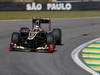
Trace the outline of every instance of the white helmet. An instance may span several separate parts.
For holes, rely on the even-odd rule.
[[[34,29],[37,33],[40,29],[40,28],[37,24],[34,28]]]
[[[39,28],[38,24],[37,26],[36,24],[36,28]]]

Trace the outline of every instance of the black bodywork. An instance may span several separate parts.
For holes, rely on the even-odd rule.
[[[20,28],[19,32],[13,32],[12,34],[10,46],[10,50],[17,50],[15,49],[20,50],[18,49],[24,50],[26,49],[27,51],[27,49],[31,51],[35,51],[42,50],[50,51],[50,52],[55,50],[55,46],[58,45],[62,44],[61,43],[61,29],[53,29],[53,31],[51,31],[51,20],[49,19],[37,19],[33,18],[32,21],[32,27],[31,29],[27,27],[24,27]],[[41,29],[41,23],[49,24],[49,25],[48,29],[49,27],[49,32],[45,31],[42,27]],[[38,26],[39,28],[39,32],[36,28],[35,30],[35,26]]]
[[[26,33],[28,34],[21,33],[21,36],[20,41],[22,46],[35,49],[38,47],[46,46],[44,45],[47,44],[47,38],[46,40],[47,34],[47,32],[41,32],[37,33],[37,35],[33,38],[35,39],[29,40],[27,39],[28,37],[29,32]]]

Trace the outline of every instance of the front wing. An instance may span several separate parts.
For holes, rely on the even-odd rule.
[[[30,48],[21,46],[17,46],[16,44],[12,43],[10,43],[9,48],[10,51],[34,51],[32,52],[36,51],[35,52],[39,51],[40,52],[45,52],[43,51],[47,52],[51,52],[55,51],[56,45],[55,44],[45,45],[45,47],[38,47],[35,49]]]

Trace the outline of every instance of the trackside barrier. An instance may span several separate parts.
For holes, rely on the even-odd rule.
[[[8,2],[4,3],[1,3],[0,1],[0,11],[64,11],[79,10],[100,10],[100,1],[98,2],[54,2],[50,3],[52,2],[46,3],[33,3],[35,2],[31,3],[28,2],[24,3],[15,3],[11,2],[7,3]]]

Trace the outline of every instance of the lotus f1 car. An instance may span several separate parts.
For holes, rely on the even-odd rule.
[[[10,51],[17,51],[15,50],[22,51],[42,51],[51,52],[55,51],[56,45],[61,45],[62,34],[61,29],[57,28],[56,28],[51,31],[51,20],[49,19],[45,19],[33,18],[32,21],[32,28],[25,27],[21,27],[19,31],[18,32],[14,32],[12,33],[10,45],[9,44]],[[49,24],[49,30],[48,32],[40,26],[42,25],[40,24]]]

